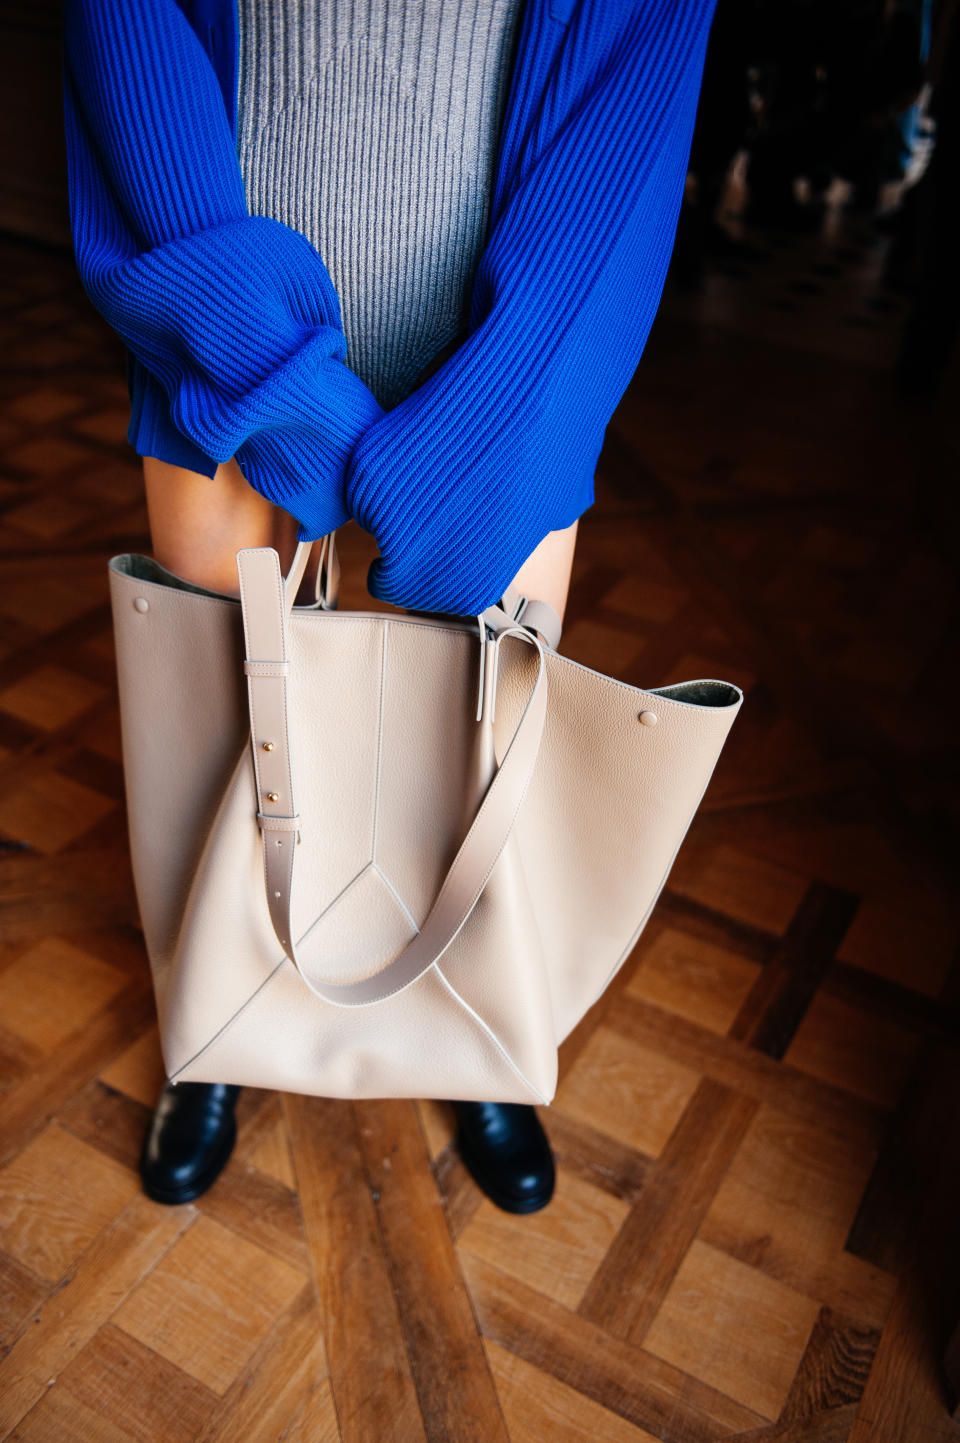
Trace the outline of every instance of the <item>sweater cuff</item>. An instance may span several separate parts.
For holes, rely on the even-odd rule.
[[[156,458],[165,462],[213,478],[219,463],[176,428],[171,416],[169,402],[163,389],[133,354],[128,352],[128,380],[131,408],[127,439],[139,456]]]
[[[308,528],[328,530],[345,521],[344,476],[355,443],[384,413],[374,396],[346,363],[346,347],[336,294],[321,260],[305,238],[275,222],[250,218],[182,238],[94,271],[91,284],[101,308],[140,363],[133,389],[130,436],[137,450],[213,476],[217,463],[235,458],[249,484]]]
[[[488,385],[485,395],[479,386],[482,338],[475,334],[436,376],[365,432],[353,451],[346,475],[346,505],[360,526],[374,535],[381,553],[368,574],[368,589],[379,599],[415,610],[476,615],[500,598],[520,568],[549,531],[566,529],[593,503],[595,465],[603,442],[604,423],[594,418],[571,436],[561,422],[571,403],[564,394],[553,407],[546,404],[543,388],[535,400],[514,397],[513,408]],[[492,411],[501,419],[497,430],[483,429]]]

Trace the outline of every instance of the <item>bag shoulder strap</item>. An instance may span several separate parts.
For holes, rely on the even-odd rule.
[[[295,806],[289,725],[289,658],[287,653],[285,592],[277,552],[267,546],[237,551],[246,652],[244,668],[247,677],[254,767],[258,804],[256,813],[263,839],[266,897],[272,925],[283,950],[312,991],[333,1004],[352,1006],[381,1001],[412,983],[443,955],[472,912],[514,825],[537,760],[546,717],[547,681],[544,649],[538,637],[519,625],[497,626],[496,638],[484,640],[485,665],[492,666],[495,681],[501,640],[514,634],[536,648],[539,662],[537,678],[513,738],[419,932],[395,960],[373,977],[342,985],[308,978],[298,960],[291,922],[291,900],[295,855],[303,822]]]

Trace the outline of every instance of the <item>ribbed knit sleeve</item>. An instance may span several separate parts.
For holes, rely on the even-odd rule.
[[[545,534],[571,524],[593,501],[593,474],[606,426],[637,365],[661,295],[681,200],[713,0],[528,0],[500,144],[491,224],[472,292],[469,333],[464,343],[426,383],[386,415],[348,365],[338,300],[321,258],[303,235],[269,218],[249,216],[230,126],[212,66],[175,0],[66,0],[65,99],[73,233],[80,274],[93,301],[123,338],[148,383],[136,388],[134,424],[170,458],[208,473],[234,455],[249,483],[300,520],[300,539],[313,539],[353,515],[379,542],[369,586],[383,599],[421,609],[476,613],[495,600]]]
[[[235,457],[249,484],[299,518],[302,536],[317,537],[347,520],[344,491],[345,469],[356,440],[384,411],[348,366],[338,298],[322,260],[306,238],[276,221],[248,215],[232,134],[216,78],[200,43],[174,0],[68,0],[65,11],[64,94],[72,227],[78,266],[86,291],[166,398],[175,435],[155,427],[162,456],[213,475],[217,463]]]
[[[592,503],[594,470],[607,424],[640,358],[662,291],[681,202],[713,0],[582,0],[564,7],[533,5],[524,28],[517,66],[532,82],[511,91],[501,144],[492,228],[478,268],[472,300],[471,333],[461,348],[418,390],[366,430],[353,452],[346,477],[350,512],[378,539],[381,555],[371,570],[370,587],[380,598],[410,606],[475,614],[497,598],[544,535],[571,524]],[[573,12],[559,43],[555,8]]]

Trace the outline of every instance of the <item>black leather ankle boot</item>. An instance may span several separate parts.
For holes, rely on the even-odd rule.
[[[209,1188],[228,1161],[236,1139],[235,1104],[241,1088],[237,1085],[184,1082],[176,1084],[165,1082],[143,1145],[140,1162],[140,1172],[145,1193],[156,1201],[172,1204],[193,1200]]]
[[[458,1145],[464,1164],[480,1188],[501,1209],[514,1213],[529,1213],[542,1209],[551,1199],[555,1185],[555,1166],[548,1140],[533,1106],[524,1104],[456,1101],[453,1105],[459,1122]]]

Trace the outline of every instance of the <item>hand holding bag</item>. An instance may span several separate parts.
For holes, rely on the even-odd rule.
[[[557,1049],[628,957],[662,889],[743,698],[737,686],[708,678],[642,692],[558,655],[559,622],[548,606],[511,595],[479,618],[331,610],[335,552],[327,538],[313,605],[293,605],[312,546],[301,542],[286,580],[272,547],[239,550],[240,600],[187,583],[144,555],[117,555],[108,563],[116,643],[130,848],[168,1079],[233,1083],[335,1097],[408,1096],[547,1103],[556,1091]]]

